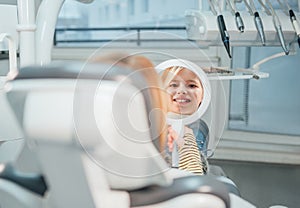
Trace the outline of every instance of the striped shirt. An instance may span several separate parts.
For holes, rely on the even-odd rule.
[[[202,154],[199,151],[198,146],[196,142],[195,136],[191,133],[186,133],[184,136],[184,143],[179,149],[179,169],[189,171],[193,173],[198,175],[202,175],[206,173],[207,169],[207,167],[204,159]]]

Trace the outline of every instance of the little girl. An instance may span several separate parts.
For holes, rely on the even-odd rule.
[[[167,93],[168,93],[168,116],[174,118],[183,118],[192,114],[197,111],[203,99],[204,90],[201,82],[197,75],[193,71],[181,66],[174,66],[166,69],[162,75],[162,80]],[[199,128],[195,129],[194,130],[188,127],[184,127],[184,134],[183,138],[179,138],[178,134],[170,126],[168,129],[168,143],[169,151],[173,151],[173,140],[177,142],[179,154],[179,169],[189,171],[201,175],[205,174],[207,170],[207,165],[204,157],[201,152],[206,146],[206,136],[203,132],[199,132]],[[206,125],[204,125],[204,129],[208,134],[208,129]],[[192,126],[200,127],[194,123]],[[195,137],[195,131],[198,138]]]

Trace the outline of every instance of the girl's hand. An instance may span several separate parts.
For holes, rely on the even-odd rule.
[[[170,152],[172,152],[174,147],[173,144],[174,146],[174,141],[175,141],[179,148],[183,146],[184,143],[184,139],[183,138],[179,138],[179,134],[170,126],[168,127],[167,144]],[[185,133],[190,131],[192,129],[190,129],[186,127],[185,128]]]

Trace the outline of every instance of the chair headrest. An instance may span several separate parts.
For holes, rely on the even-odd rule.
[[[153,109],[152,102],[153,99],[147,85],[146,79],[138,71],[134,71],[130,69],[116,66],[112,66],[108,64],[87,64],[79,62],[60,62],[42,67],[36,66],[23,68],[13,82],[9,83],[7,88],[11,88],[12,85],[14,90],[9,90],[8,98],[16,113],[21,125],[24,124],[24,109],[25,99],[27,103],[38,106],[47,105],[39,102],[46,102],[46,98],[41,98],[44,96],[51,100],[51,95],[56,96],[60,96],[62,97],[52,98],[62,102],[55,102],[60,105],[62,112],[72,108],[63,105],[72,105],[62,101],[67,98],[66,93],[74,99],[73,103],[76,107],[82,102],[79,98],[79,92],[85,89],[85,100],[87,97],[87,91],[90,96],[91,101],[84,103],[87,105],[93,106],[93,99],[97,89],[97,87],[102,85],[108,81],[113,81],[131,85],[137,88],[145,100],[146,112],[147,110],[149,116],[147,119],[149,125],[156,123],[152,121],[156,115],[155,111],[160,109]],[[159,132],[157,132],[156,126],[152,125],[151,131],[151,135],[159,136]],[[157,149],[159,145],[156,137],[152,139]],[[35,97],[39,94],[40,98],[32,98],[32,93],[35,93]],[[63,88],[66,89],[68,88],[68,92],[63,93]],[[43,114],[50,113],[50,108]],[[31,101],[33,99],[39,99],[39,101],[35,100]],[[42,91],[47,91],[47,94]]]
[[[165,184],[169,182],[163,172],[169,168],[153,144],[157,143],[160,133],[154,124],[158,109],[152,108],[151,94],[148,90],[147,82],[139,71],[103,64],[90,64],[64,63],[40,67],[29,67],[22,69],[16,79],[7,86],[10,102],[14,107],[14,99],[20,96],[23,100],[22,124],[26,137],[38,144],[49,144],[74,146],[74,142],[79,145],[96,163],[107,171],[111,187],[121,189],[131,189],[152,184]]]

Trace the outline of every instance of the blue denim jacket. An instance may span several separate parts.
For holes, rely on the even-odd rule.
[[[204,155],[206,155],[206,151],[208,146],[209,138],[209,129],[207,125],[203,120],[200,119],[187,126],[192,129],[195,137],[196,137],[196,141],[199,149]]]

